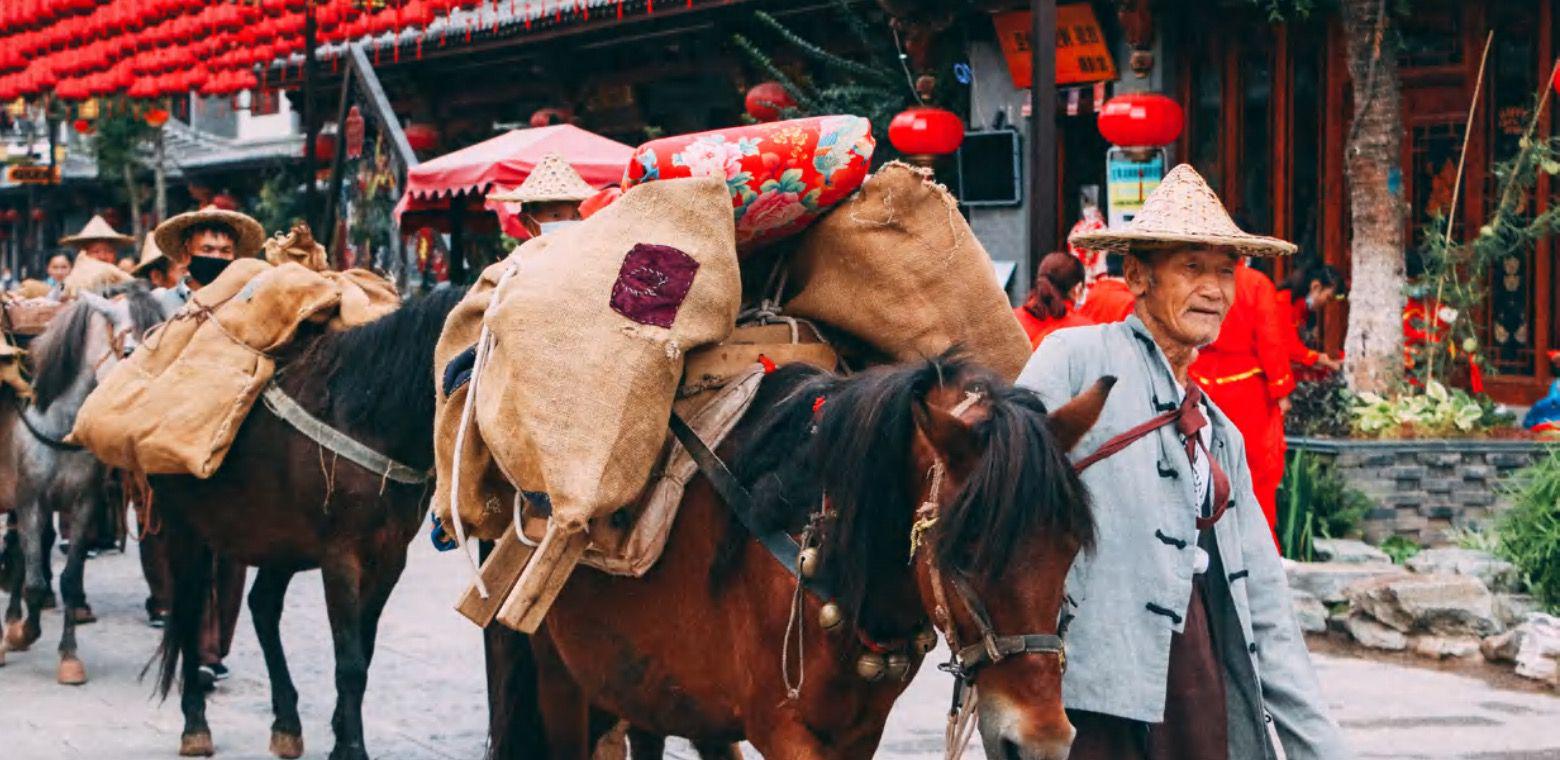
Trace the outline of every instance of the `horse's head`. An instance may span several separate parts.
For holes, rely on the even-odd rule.
[[[84,372],[92,372],[92,379],[80,391],[84,396],[97,382],[101,382],[120,360],[132,354],[148,330],[165,319],[166,315],[144,286],[137,283],[107,290],[102,294],[86,291],[77,294],[75,303],[55,317],[35,342],[29,358],[33,361],[35,402],[41,411],[78,384]]]
[[[1074,732],[1063,710],[1061,686],[1065,660],[1061,614],[1065,579],[1077,551],[1092,545],[1094,530],[1088,496],[1065,454],[1097,418],[1113,379],[1050,416],[1038,397],[957,360],[942,359],[930,363],[935,373],[913,407],[916,424],[910,474],[919,506],[911,530],[911,552],[923,603],[955,652],[960,677],[977,686],[980,728],[987,756],[999,760],[1043,760],[1066,757]]]

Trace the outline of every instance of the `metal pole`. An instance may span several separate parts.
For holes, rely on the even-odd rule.
[[[319,224],[329,222],[319,217],[317,182],[317,162],[316,143],[319,131],[319,125],[313,115],[314,101],[315,53],[317,31],[314,4],[314,0],[306,3],[304,35],[303,92],[302,115],[305,133],[305,156],[307,175],[305,186],[305,218],[318,237]]]
[[[1056,0],[1033,0],[1030,54],[1032,65],[1029,167],[1030,185],[1028,215],[1029,242],[1025,262],[1026,272],[1032,275],[1040,258],[1050,251],[1057,241],[1057,196],[1058,170],[1056,158],[1057,129],[1056,120],[1057,109],[1055,79],[1056,23]]]

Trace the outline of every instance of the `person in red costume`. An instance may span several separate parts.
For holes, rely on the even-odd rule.
[[[1099,324],[1111,323],[1123,321],[1134,311],[1135,299],[1123,276],[1123,260],[1121,255],[1116,253],[1105,253],[1106,273],[1098,277],[1087,289],[1084,301],[1077,309],[1080,314]]]
[[[1276,288],[1267,276],[1242,262],[1235,270],[1235,299],[1215,341],[1199,350],[1189,373],[1242,433],[1254,490],[1271,530],[1276,524],[1276,492],[1284,470],[1286,446],[1283,431],[1283,416],[1288,410],[1288,397],[1296,382],[1290,367],[1289,342],[1285,334],[1290,331],[1289,315],[1279,312]]]
[[[1342,363],[1322,352],[1316,351],[1306,345],[1299,336],[1305,331],[1312,316],[1323,305],[1342,296],[1343,280],[1341,273],[1334,267],[1324,264],[1315,264],[1308,267],[1296,266],[1276,293],[1280,315],[1286,315],[1292,329],[1284,331],[1291,362],[1305,368],[1319,368],[1323,371],[1337,371]],[[1297,377],[1302,380],[1316,378],[1297,370]],[[1309,375],[1321,375],[1320,371]]]
[[[1024,303],[1014,310],[1031,343],[1032,348],[1037,348],[1043,339],[1056,330],[1061,328],[1091,325],[1095,322],[1078,314],[1073,306],[1082,290],[1085,277],[1085,266],[1070,253],[1054,252],[1044,257],[1038,267],[1032,290]]]

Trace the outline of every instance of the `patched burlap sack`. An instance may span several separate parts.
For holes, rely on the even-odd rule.
[[[505,480],[515,484],[566,533],[582,532],[590,519],[634,502],[642,494],[665,439],[666,427],[687,351],[722,340],[731,330],[741,303],[734,231],[725,184],[717,179],[697,178],[650,183],[630,189],[616,203],[584,221],[522,247],[510,261],[515,271],[492,288],[484,319],[494,342],[478,374],[473,425]],[[441,430],[437,446],[453,449],[455,436]],[[456,413],[456,392],[445,402],[444,418]],[[497,501],[492,494],[475,494],[479,504]],[[460,513],[471,511],[461,495]],[[507,514],[488,523],[507,524]],[[447,322],[445,339],[455,332]]]
[[[339,281],[293,263],[275,267],[255,258],[233,262],[213,283],[199,290],[175,317],[148,335],[130,358],[119,363],[85,401],[69,439],[83,445],[110,466],[152,474],[188,474],[207,478],[219,468],[244,418],[275,372],[272,354],[292,341],[303,322],[331,319],[343,298]]]
[[[132,281],[133,277],[116,266],[95,259],[85,253],[79,253],[73,263],[71,272],[62,283],[64,296],[73,297],[81,290],[96,291],[114,285]]]
[[[1030,355],[1030,345],[993,273],[991,260],[958,209],[955,199],[924,170],[893,161],[867,179],[860,190],[806,232],[792,261],[790,280],[795,295],[785,305],[785,312],[843,330],[891,358],[901,361],[933,356],[958,343],[973,357],[1009,381],[1015,379]]]

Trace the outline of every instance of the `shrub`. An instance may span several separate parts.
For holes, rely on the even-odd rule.
[[[1523,575],[1530,590],[1549,611],[1560,614],[1560,448],[1551,448],[1549,456],[1518,474],[1513,480],[1512,490],[1513,506],[1497,518],[1495,528],[1497,554],[1513,563]]]
[[[1422,392],[1388,398],[1369,392],[1359,394],[1352,411],[1354,432],[1365,437],[1433,437],[1478,435],[1496,427],[1510,424],[1515,419],[1505,410],[1485,396],[1475,397],[1460,389],[1449,389],[1434,380],[1427,382]]]
[[[1285,419],[1286,432],[1292,435],[1316,437],[1345,437],[1350,436],[1354,396],[1348,389],[1339,373],[1331,373],[1326,378],[1316,381],[1299,383],[1290,395],[1291,408]]]
[[[1314,558],[1313,539],[1343,537],[1355,529],[1371,506],[1369,497],[1348,485],[1336,471],[1331,462],[1304,451],[1296,451],[1291,456],[1277,496],[1278,518],[1278,535],[1284,556],[1301,561],[1310,561]]]
[[[1387,554],[1393,563],[1400,565],[1419,553],[1422,548],[1417,542],[1402,535],[1392,535],[1385,539],[1378,547],[1382,551]]]

